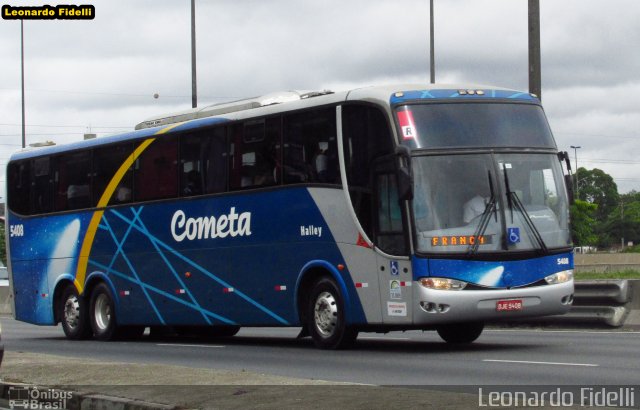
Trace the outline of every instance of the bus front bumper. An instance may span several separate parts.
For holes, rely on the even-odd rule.
[[[436,290],[426,288],[414,282],[414,303],[413,319],[415,324],[437,324],[473,321],[494,321],[562,314],[569,312],[573,301],[574,285],[572,280],[564,283],[514,289],[486,290]]]

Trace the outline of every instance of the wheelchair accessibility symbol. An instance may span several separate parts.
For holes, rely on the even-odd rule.
[[[399,271],[398,262],[396,261],[390,261],[390,271],[392,276],[395,276],[399,275]]]
[[[519,228],[515,227],[511,227],[513,228],[508,228],[508,240],[510,244],[515,244],[520,242],[520,235]]]

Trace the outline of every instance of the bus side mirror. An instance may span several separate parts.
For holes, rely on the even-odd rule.
[[[414,196],[413,187],[413,177],[410,171],[405,166],[401,166],[397,171],[398,194],[398,198],[403,201],[412,200]]]
[[[402,166],[401,164],[397,170],[398,196],[400,200],[406,201],[407,200],[412,200],[414,196],[413,187],[413,178],[411,164],[411,159],[410,150],[405,146],[397,146],[395,153],[401,160]]]
[[[566,151],[562,152],[562,151],[557,154],[560,162],[565,162],[568,174],[564,175],[565,183],[566,188],[570,205],[573,205],[575,201],[574,195],[573,184],[574,179],[571,171],[572,171],[571,165],[568,153]]]
[[[572,206],[575,202],[573,186],[573,176],[571,175],[564,175],[565,180],[565,184],[567,188],[567,192],[570,206],[571,204]]]

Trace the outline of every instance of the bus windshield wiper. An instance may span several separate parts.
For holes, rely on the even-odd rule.
[[[540,249],[545,253],[547,253],[548,249],[539,231],[535,226],[516,192],[512,191],[510,188],[509,178],[506,166],[503,163],[503,171],[508,203],[511,213],[511,219],[513,224],[513,208],[515,207],[521,214],[528,228],[539,245]]]
[[[495,192],[493,185],[493,182],[490,171],[488,171],[488,178],[489,186],[491,194],[489,201],[486,206],[481,216],[480,222],[473,236],[475,238],[474,243],[469,245],[467,253],[468,256],[471,256],[477,253],[480,243],[479,239],[485,232],[488,226],[491,214],[493,211],[496,222],[497,222],[497,212],[496,201],[497,203]]]

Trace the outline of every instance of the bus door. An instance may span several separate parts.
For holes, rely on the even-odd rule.
[[[410,259],[405,255],[408,255],[406,217],[402,204],[398,197],[397,170],[397,158],[393,156],[386,156],[375,160],[372,175],[374,190],[374,242],[377,250],[376,254],[383,323],[412,323],[412,276]]]

